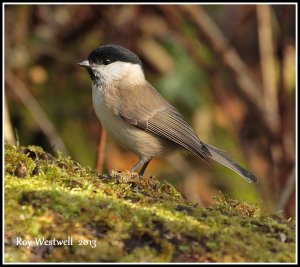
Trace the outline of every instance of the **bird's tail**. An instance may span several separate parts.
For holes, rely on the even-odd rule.
[[[249,182],[251,183],[253,182],[257,182],[257,178],[251,173],[239,165],[228,156],[226,155],[224,151],[220,150],[217,148],[211,145],[207,144],[205,144],[211,155],[208,155],[210,158],[218,162],[234,171],[245,179]]]

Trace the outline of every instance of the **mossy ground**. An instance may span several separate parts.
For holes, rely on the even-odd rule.
[[[103,176],[94,171],[82,167],[70,159],[59,156],[53,157],[37,146],[21,147],[5,146],[5,262],[12,262],[295,262],[295,232],[293,220],[287,221],[280,217],[263,215],[257,206],[239,201],[228,199],[221,195],[216,196],[214,205],[209,208],[200,208],[195,204],[187,202],[169,183],[159,183],[154,177],[145,177],[141,180],[137,175],[127,172],[111,171],[109,175]],[[17,244],[16,238],[20,237],[25,240],[32,240],[36,238],[55,239],[67,239],[70,235],[73,239],[73,245],[66,246],[50,245],[35,246],[28,248]],[[85,245],[80,245],[78,240],[85,240]],[[91,246],[95,239],[96,247]]]

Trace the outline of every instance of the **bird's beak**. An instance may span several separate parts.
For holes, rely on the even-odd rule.
[[[79,63],[76,64],[78,65],[85,68],[89,69],[90,67],[89,61],[87,60],[85,60]]]

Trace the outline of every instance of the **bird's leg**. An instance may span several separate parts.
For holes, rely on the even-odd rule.
[[[141,160],[135,165],[134,165],[130,171],[133,172],[135,172],[143,163],[144,165],[144,161],[142,160]]]
[[[149,159],[142,158],[136,165],[135,164],[131,170],[131,172],[135,172],[141,165],[143,165],[139,173],[140,176],[144,176],[143,175],[147,167],[151,160],[151,158]]]
[[[139,173],[140,176],[142,177],[147,167],[151,160],[150,158],[149,160],[145,162],[141,169]]]

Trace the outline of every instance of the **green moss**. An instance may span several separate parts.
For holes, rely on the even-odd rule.
[[[267,216],[255,205],[227,198],[220,194],[215,197],[215,202],[212,207],[205,209],[187,201],[168,183],[159,183],[155,178],[151,177],[141,179],[134,173],[112,171],[107,175],[100,175],[95,171],[84,168],[69,158],[64,158],[60,155],[54,157],[37,147],[21,147],[5,146],[5,258],[7,262],[181,262],[295,262],[295,223],[276,216]],[[72,237],[73,245],[41,245],[28,248],[17,244],[17,237],[27,240],[39,238],[63,240]]]

